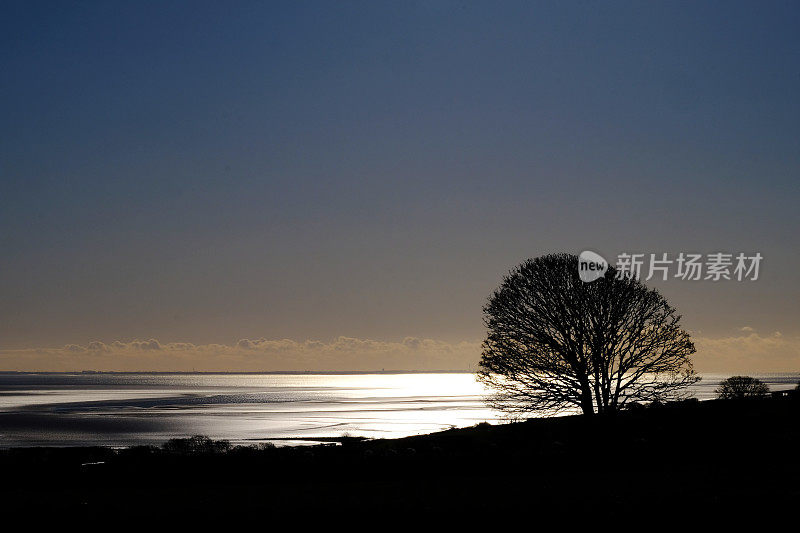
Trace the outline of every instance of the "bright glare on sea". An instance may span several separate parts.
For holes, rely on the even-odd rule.
[[[124,446],[161,443],[170,438],[201,434],[217,439],[227,439],[236,444],[313,442],[315,437],[361,436],[370,438],[399,437],[473,425],[482,421],[499,422],[503,416],[484,405],[485,389],[468,373],[351,374],[8,374],[0,374],[0,447],[21,446],[72,446],[87,445]],[[707,375],[691,392],[701,399],[713,398],[713,389],[724,376]],[[794,375],[760,375],[775,390],[793,387],[799,377]]]

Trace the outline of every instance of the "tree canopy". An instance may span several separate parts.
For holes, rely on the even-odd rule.
[[[550,414],[578,408],[586,414],[615,412],[631,401],[665,401],[681,397],[686,387],[698,381],[690,359],[695,349],[688,333],[680,327],[680,317],[661,294],[633,278],[618,275],[613,266],[596,281],[584,282],[579,277],[577,256],[569,254],[552,254],[525,261],[510,272],[490,297],[483,310],[488,333],[484,342],[478,378],[497,392],[491,401],[498,408],[513,412],[539,411]]]
[[[769,390],[768,386],[758,379],[748,376],[733,376],[722,381],[715,391],[719,399],[741,399],[751,397],[762,397],[768,394]]]

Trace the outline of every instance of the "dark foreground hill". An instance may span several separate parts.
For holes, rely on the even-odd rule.
[[[402,439],[366,441],[346,438],[338,445],[274,448],[235,448],[201,439],[173,442],[163,448],[144,447],[118,451],[100,448],[56,449],[13,449],[0,451],[2,479],[1,507],[17,515],[37,518],[69,517],[84,520],[182,519],[209,520],[248,516],[264,521],[345,520],[434,517],[463,521],[465,517],[530,516],[542,521],[659,519],[664,514],[682,522],[693,516],[715,517],[742,514],[792,513],[800,498],[800,410],[796,399],[766,399],[740,402],[687,402],[626,412],[610,418],[563,417],[496,426],[485,425]]]

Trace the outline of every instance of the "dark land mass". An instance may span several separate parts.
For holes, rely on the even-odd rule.
[[[98,448],[22,448],[0,450],[1,506],[5,512],[36,519],[71,518],[110,524],[134,520],[233,520],[250,516],[263,524],[284,518],[296,524],[323,520],[352,526],[367,518],[378,530],[386,520],[433,518],[494,522],[521,515],[540,523],[612,520],[624,522],[646,519],[650,525],[663,521],[683,528],[692,517],[717,517],[793,515],[800,498],[800,400],[793,398],[735,401],[691,401],[630,410],[611,417],[561,417],[494,426],[486,425],[394,440],[341,439],[341,443],[306,447],[234,447],[200,438],[173,441],[162,447],[138,447],[122,450]]]

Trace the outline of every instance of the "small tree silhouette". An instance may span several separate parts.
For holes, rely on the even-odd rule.
[[[723,380],[715,391],[719,399],[741,399],[751,397],[762,397],[768,394],[769,390],[768,386],[758,379],[748,376],[734,376]]]
[[[221,440],[215,441],[206,436],[198,435],[186,438],[175,438],[171,439],[162,445],[163,450],[170,453],[182,455],[199,455],[221,453],[228,451],[231,447],[230,442],[226,440]]]

